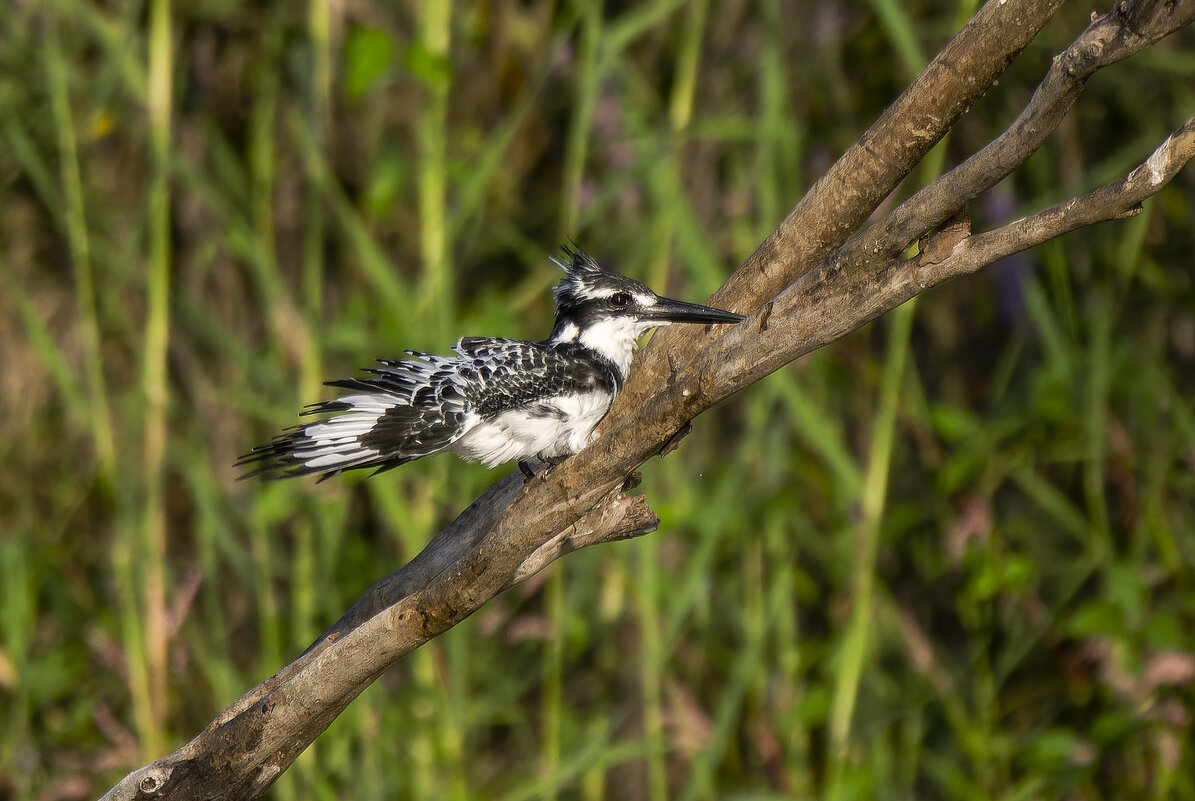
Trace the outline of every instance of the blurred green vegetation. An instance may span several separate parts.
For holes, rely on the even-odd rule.
[[[681,298],[704,299],[973,11],[973,3],[520,2],[428,4],[49,1],[0,4],[0,681],[0,799],[95,797],[130,769],[186,741],[232,699],[291,659],[374,581],[396,568],[496,477],[445,456],[367,480],[235,484],[234,458],[290,422],[301,405],[329,395],[319,384],[408,347],[442,352],[460,333],[542,338],[550,328],[551,253],[567,235],[616,268]],[[646,466],[644,487],[663,521],[657,535],[572,555],[395,667],[346,711],[270,792],[275,799],[1195,798],[1195,406],[1195,175],[1189,170],[1134,219],[1081,232],[951,284],[784,370],[701,418],[678,453]],[[1098,75],[1051,143],[972,209],[981,228],[1120,177],[1195,109],[1190,31]],[[981,146],[1012,120],[1055,53],[1084,28],[1091,6],[1067,6],[914,177],[922,182]]]

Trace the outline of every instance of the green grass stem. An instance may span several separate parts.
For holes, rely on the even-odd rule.
[[[84,368],[90,416],[89,424],[95,453],[97,473],[103,483],[113,481],[115,473],[115,446],[105,377],[98,309],[84,198],[83,182],[70,100],[67,74],[56,24],[47,25],[46,45],[43,51],[54,119],[57,131],[62,194],[64,200],[66,237],[70,247],[76,293],[76,302],[83,340]]]
[[[423,280],[418,309],[424,318],[432,321],[432,329],[440,340],[449,338],[452,321],[452,305],[453,271],[448,243],[446,182],[448,166],[447,139],[447,110],[453,78],[449,65],[451,34],[452,2],[444,1],[423,4],[419,22],[420,43],[431,65],[423,76],[424,104],[419,120],[419,141],[420,155],[418,169],[420,240]]]
[[[595,109],[603,73],[600,67],[601,45],[605,38],[602,4],[599,0],[576,0],[578,11],[579,39],[575,56],[575,67],[577,74],[576,91],[571,103],[571,116],[567,132],[563,170],[561,217],[559,221],[558,239],[579,235],[579,215],[581,207],[581,194]]]
[[[848,742],[862,674],[873,633],[875,573],[875,561],[885,506],[900,390],[909,352],[909,343],[916,310],[915,302],[909,302],[892,312],[878,407],[876,412],[864,481],[859,520],[855,530],[854,558],[851,571],[851,612],[840,653],[830,719],[831,781],[828,797],[839,798],[845,790],[843,782],[849,757]]]

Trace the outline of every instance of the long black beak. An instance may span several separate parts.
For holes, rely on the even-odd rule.
[[[738,323],[746,318],[741,315],[719,309],[661,297],[655,304],[641,313],[641,319],[663,322],[692,323]]]

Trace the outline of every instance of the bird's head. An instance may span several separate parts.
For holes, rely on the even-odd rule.
[[[638,338],[648,330],[673,323],[736,323],[746,318],[732,312],[662,297],[641,282],[604,270],[586,253],[575,246],[562,248],[567,259],[552,259],[566,274],[554,291],[556,303],[556,322],[551,341],[572,341],[600,353],[611,361],[625,377]]]

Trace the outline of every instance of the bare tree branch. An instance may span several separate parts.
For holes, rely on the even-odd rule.
[[[1134,216],[1141,212],[1141,203],[1171,181],[1188,161],[1195,156],[1195,118],[1192,118],[1165,140],[1146,161],[1120,181],[1001,227],[951,244],[949,252],[923,253],[910,262],[919,291],[951,278],[976,271],[984,266],[1087,225]]]
[[[985,234],[970,237],[965,225],[949,225],[927,242],[923,254],[911,260],[893,260],[877,271],[841,270],[832,257],[794,283],[768,304],[768,326],[759,325],[764,315],[760,311],[707,348],[658,395],[661,404],[682,401],[668,395],[693,393],[698,386],[706,387],[704,399],[713,404],[797,358],[837,338],[950,277],[974,271],[999,259],[1087,225],[1133,215],[1143,200],[1161,190],[1195,153],[1195,120],[1190,120],[1173,134],[1143,163],[1122,180]]]
[[[441,607],[432,614],[418,600],[422,590],[447,574],[468,586],[470,576],[486,572],[485,562],[468,558],[524,484],[522,473],[516,471],[500,480],[438,534],[421,553],[401,569],[370,587],[353,607],[296,660],[234,702],[189,743],[166,757],[128,775],[103,798],[258,798],[281,773],[342,710],[392,664],[448,626],[444,619],[462,619],[498,592],[524,581],[556,558],[590,545],[638,536],[655,530],[659,522],[643,496],[621,497],[621,487],[610,492],[583,515],[529,553],[510,571],[506,582],[488,595],[461,594],[453,608]]]
[[[1195,19],[1195,0],[1120,2],[1058,55],[1027,107],[1006,132],[953,171],[919,192],[853,241],[842,244],[1048,21],[1058,1],[991,0],[863,137],[850,148],[713,298],[719,304],[755,312],[718,338],[658,336],[596,440],[580,454],[526,482],[518,472],[499,481],[438,535],[410,564],[376,584],[300,657],[239,699],[182,749],[128,775],[105,798],[257,798],[362,690],[403,656],[473,613],[491,598],[573,549],[653,531],[658,522],[642,497],[622,497],[626,476],[672,440],[696,414],[815,348],[828,343],[904,302],[929,287],[1085,225],[1132,215],[1195,155],[1195,120],[1188,121],[1125,179],[992,231],[971,235],[965,205],[1021,164],[1054,130],[1094,71],[1138,51]],[[927,233],[917,257],[900,257],[908,244]]]
[[[921,235],[934,229],[1007,176],[1041,147],[1058,127],[1096,71],[1136,53],[1195,19],[1195,2],[1186,1],[1172,5],[1119,3],[1111,13],[1093,18],[1088,28],[1066,49],[1054,57],[1048,73],[1018,117],[1001,135],[953,170],[913,195],[885,218],[838,251],[836,265],[848,270],[893,260]]]
[[[742,310],[759,307],[845,242],[934,146],[984,93],[1046,24],[1061,5],[1061,0],[989,0],[861,137],[811,187],[781,223],[708,301],[722,308]],[[670,373],[674,365],[685,363],[699,334],[666,329],[657,333],[637,364],[612,416],[641,404]],[[704,343],[711,341],[715,333],[707,333]]]

